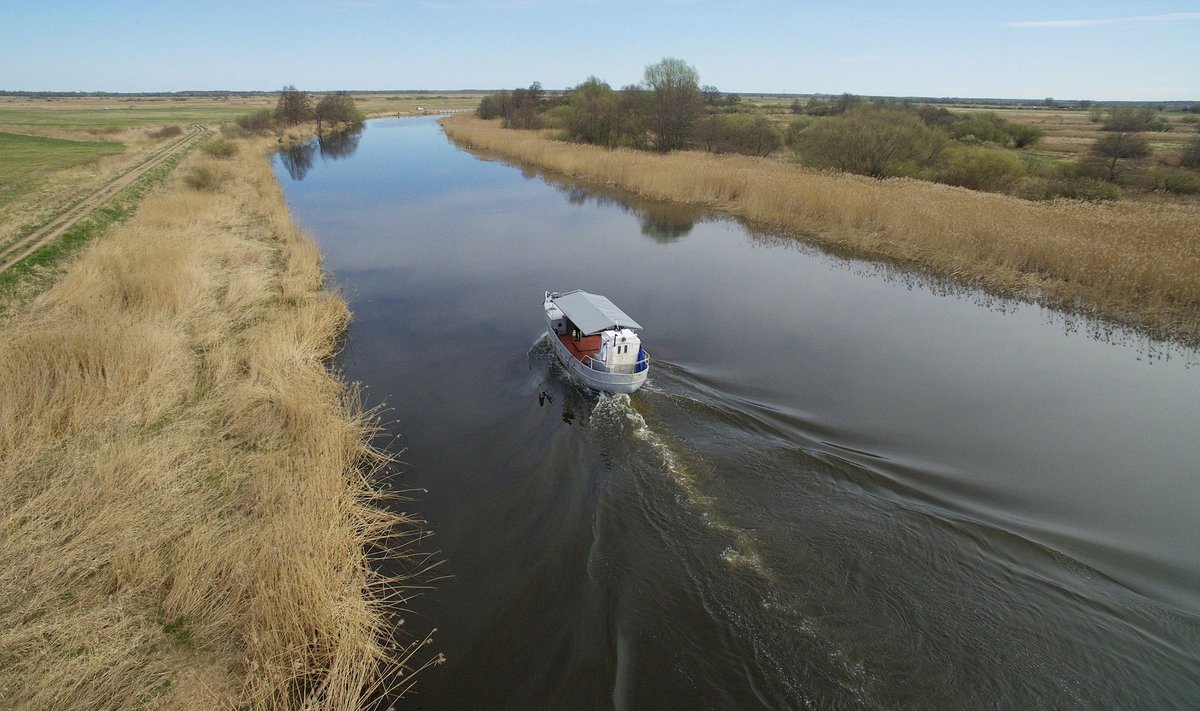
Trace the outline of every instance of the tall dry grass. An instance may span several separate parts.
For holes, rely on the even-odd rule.
[[[650,198],[695,204],[723,210],[762,226],[788,231],[852,255],[897,260],[1006,295],[1021,297],[1135,326],[1155,335],[1194,344],[1200,342],[1200,204],[1134,202],[1096,204],[1065,201],[1034,203],[1011,197],[907,179],[875,180],[858,176],[813,171],[767,159],[685,152],[665,155],[564,143],[539,133],[501,129],[497,124],[459,113],[441,122],[454,141],[560,173],[617,186]]]
[[[367,444],[373,427],[354,396],[326,367],[350,316],[343,300],[323,289],[320,254],[292,225],[260,143],[240,153],[230,177],[214,192],[195,191],[175,177],[169,189],[145,201],[134,219],[81,253],[63,279],[3,326],[0,335],[0,708],[358,709],[383,681],[383,661],[408,672],[422,658],[421,641],[394,647],[385,602],[405,594],[404,582],[382,578],[369,564],[367,552],[384,541],[413,541],[420,524],[385,509],[366,477],[383,458]]]

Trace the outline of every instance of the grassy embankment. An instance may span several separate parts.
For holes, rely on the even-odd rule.
[[[1041,203],[908,179],[881,180],[804,169],[769,159],[681,152],[664,155],[565,143],[538,132],[510,130],[466,114],[442,120],[448,135],[454,140],[548,170],[616,186],[650,198],[696,204],[725,211],[756,224],[800,235],[817,243],[856,256],[894,260],[1005,295],[1019,297],[1133,326],[1155,336],[1200,344],[1200,204],[1129,202],[1099,204],[1064,201]]]
[[[382,579],[369,564],[368,553],[387,541],[412,540],[412,521],[384,509],[365,472],[383,460],[367,443],[373,427],[349,390],[326,367],[350,316],[342,299],[324,290],[319,253],[293,226],[264,154],[272,140],[244,143],[237,158],[221,161],[195,153],[120,226],[80,250],[57,282],[9,316],[0,329],[0,706],[22,708],[356,708],[381,684],[384,660],[406,670],[421,644],[395,645],[384,602],[403,592],[400,581]],[[183,181],[206,167],[214,190],[195,190]]]

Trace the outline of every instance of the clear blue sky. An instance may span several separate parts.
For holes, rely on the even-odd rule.
[[[936,2],[723,0],[0,0],[0,90],[173,91],[192,89],[273,90],[290,83],[307,90],[509,88],[540,81],[547,89],[571,86],[594,74],[616,86],[640,81],[644,67],[666,56],[680,57],[697,68],[703,82],[725,91],[1116,100],[1200,100],[1200,1],[1072,2],[1013,0]]]

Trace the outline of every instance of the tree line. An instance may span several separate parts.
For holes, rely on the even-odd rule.
[[[354,98],[348,91],[336,91],[322,95],[315,103],[309,93],[290,85],[283,87],[274,110],[266,109],[236,118],[235,123],[247,132],[258,133],[267,132],[280,127],[316,121],[318,134],[327,126],[331,128],[339,126],[353,127],[362,123],[365,117],[357,108]]]
[[[1148,172],[1127,170],[1150,153],[1144,132],[1162,129],[1164,121],[1153,108],[1115,105],[1101,119],[1104,133],[1082,160],[1053,163],[1023,153],[1045,137],[1041,129],[1007,120],[994,112],[954,113],[941,106],[883,99],[869,100],[849,94],[792,102],[793,119],[784,125],[759,112],[742,108],[740,97],[700,84],[697,70],[680,59],[666,58],[645,68],[642,83],[616,89],[594,75],[566,92],[546,92],[537,81],[527,88],[490,94],[481,101],[476,115],[516,129],[555,129],[564,140],[603,146],[665,151],[686,149],[765,156],[786,148],[794,160],[813,167],[839,170],[878,178],[913,177],[980,190],[1009,193],[1032,199],[1070,198],[1104,200],[1120,197],[1119,184],[1200,194],[1200,175],[1194,174],[1200,136],[1180,155],[1178,166],[1161,166]]]

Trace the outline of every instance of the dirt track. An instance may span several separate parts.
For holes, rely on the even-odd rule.
[[[0,273],[18,263],[39,248],[52,241],[124,188],[131,184],[147,172],[188,147],[209,131],[202,124],[192,124],[189,133],[182,138],[157,150],[141,163],[107,183],[77,204],[33,232],[0,250]]]

